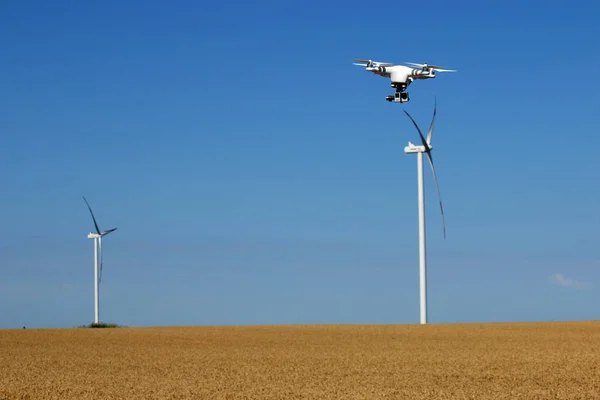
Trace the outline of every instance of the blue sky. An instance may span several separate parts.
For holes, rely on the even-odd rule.
[[[402,109],[409,111],[424,130],[429,124],[435,95],[439,104],[432,150],[446,214],[447,240],[443,239],[435,189],[427,163],[425,169],[430,323],[598,319],[600,174],[598,122],[599,6],[596,2],[429,2],[423,7],[416,3],[312,2],[79,2],[5,1],[0,7],[0,184],[0,327],[69,327],[93,321],[93,243],[85,236],[94,227],[81,196],[86,195],[103,229],[119,227],[104,240],[104,271],[101,289],[101,320],[134,326],[175,325],[314,323],[417,323],[419,319],[416,156],[403,154],[404,145],[419,138]],[[411,85],[409,104],[389,104],[383,98],[392,92],[387,81],[350,64],[353,57],[390,62],[429,62],[459,70]]]

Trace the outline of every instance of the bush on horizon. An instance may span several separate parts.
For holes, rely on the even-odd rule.
[[[125,328],[126,326],[113,323],[100,322],[98,323],[93,323],[86,325],[82,325],[78,327],[80,328]]]

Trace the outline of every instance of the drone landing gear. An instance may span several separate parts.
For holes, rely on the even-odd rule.
[[[389,102],[404,103],[410,101],[409,94],[405,91],[407,86],[406,84],[394,83],[392,83],[392,88],[393,86],[396,90],[394,94],[395,95],[390,95],[386,96],[386,100]]]

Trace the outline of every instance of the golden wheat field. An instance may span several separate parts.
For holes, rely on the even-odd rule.
[[[569,323],[474,324],[457,325],[319,325],[240,327],[179,327],[149,328],[0,330],[0,400],[27,399],[412,399],[600,399],[600,322],[576,322]]]

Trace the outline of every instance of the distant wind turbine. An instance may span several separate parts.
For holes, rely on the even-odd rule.
[[[88,208],[93,220],[96,232],[95,233],[90,232],[87,237],[94,240],[94,282],[95,306],[94,323],[99,324],[99,285],[101,280],[102,270],[102,238],[108,234],[116,230],[118,228],[114,228],[101,232],[91,208],[85,197],[82,196]]]
[[[436,114],[436,104],[435,102],[433,116],[426,140],[417,124],[407,111],[404,111],[411,120],[418,131],[421,141],[421,146],[415,145],[409,141],[408,146],[404,148],[405,153],[410,154],[417,153],[418,175],[418,203],[419,225],[419,236],[420,292],[420,324],[427,324],[427,287],[426,264],[426,248],[425,225],[424,194],[423,161],[423,153],[426,153],[429,161],[436,186],[442,218],[444,239],[446,238],[446,231],[441,196],[435,171],[431,154],[431,139],[433,131]]]

